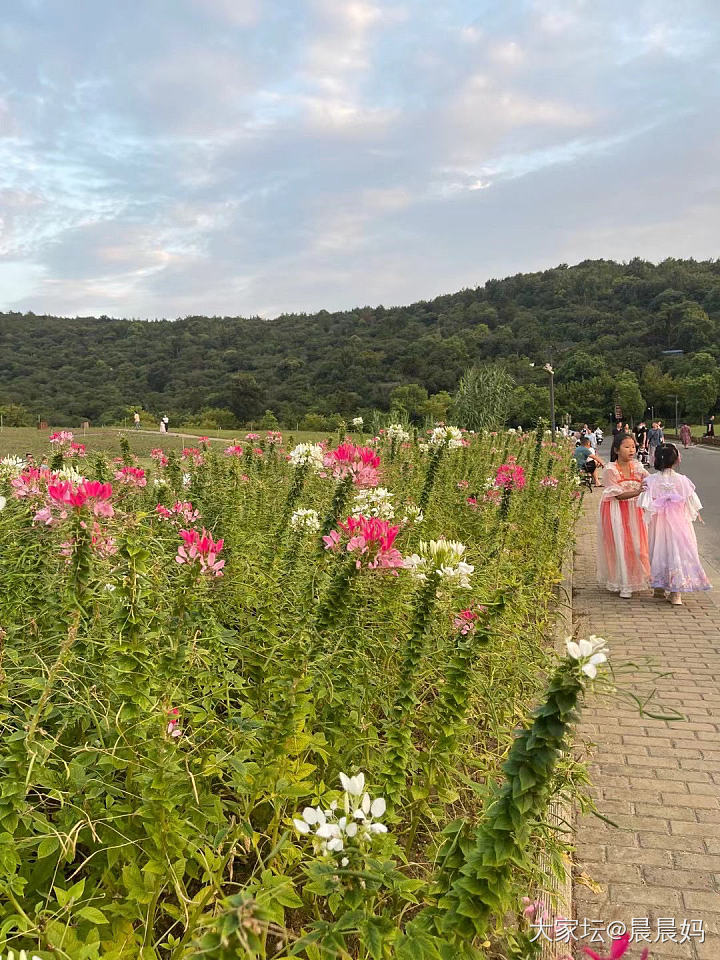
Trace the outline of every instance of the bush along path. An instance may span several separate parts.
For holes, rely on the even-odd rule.
[[[558,658],[550,641],[562,553],[582,505],[566,447],[550,442],[541,423],[535,434],[471,435],[442,425],[420,439],[392,430],[368,447],[352,443],[286,445],[273,431],[221,450],[204,440],[178,454],[153,449],[151,470],[141,467],[124,441],[114,459],[80,449],[69,433],[52,437],[53,469],[8,460],[0,471],[0,947],[63,960],[182,960],[193,957],[327,960],[527,960],[540,954],[534,898],[547,882],[542,863],[560,871],[568,841],[546,822],[549,803],[576,794],[582,777],[567,748],[588,685],[601,684],[608,654],[600,637],[571,642]]]
[[[717,602],[710,594],[688,596],[683,607],[674,608],[646,593],[627,601],[598,589],[595,578],[596,519],[597,501],[586,503],[578,531],[574,581],[574,609],[578,631],[601,630],[619,659],[642,665],[652,663],[657,669],[635,692],[641,699],[654,690],[665,708],[675,708],[684,719],[666,719],[638,712],[637,703],[615,704],[593,699],[585,712],[578,736],[591,744],[593,793],[597,810],[607,821],[588,814],[578,818],[574,894],[575,934],[587,934],[576,942],[604,952],[589,940],[593,928],[602,928],[606,943],[608,923],[616,922],[616,936],[624,925],[632,933],[635,952],[648,943],[651,957],[676,960],[716,960],[720,955],[720,635]]]

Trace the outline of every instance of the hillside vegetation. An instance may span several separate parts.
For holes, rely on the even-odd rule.
[[[0,314],[0,409],[9,425],[31,423],[39,416],[53,423],[116,423],[140,406],[152,418],[167,413],[172,420],[228,427],[253,421],[322,427],[334,415],[347,418],[374,409],[403,408],[411,418],[442,417],[463,372],[475,363],[503,361],[515,381],[509,422],[527,423],[547,411],[547,377],[541,365],[550,360],[556,369],[558,414],[567,413],[575,420],[608,420],[614,402],[620,402],[627,417],[641,417],[652,404],[656,416],[672,416],[677,395],[680,414],[699,420],[716,407],[719,380],[716,359],[720,345],[720,261],[666,260],[657,265],[637,259],[625,264],[601,260],[489,281],[483,286],[402,307],[362,307],[346,311],[281,316],[275,319],[197,316],[153,322],[96,317],[74,319],[13,313]],[[665,355],[666,350],[684,350],[682,355]]]

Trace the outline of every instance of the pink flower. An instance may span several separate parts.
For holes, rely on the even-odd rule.
[[[260,457],[264,456],[264,451],[260,448],[253,448],[253,452],[256,456]]]
[[[540,481],[540,486],[548,488],[556,488],[558,485],[558,478],[551,476],[544,476]]]
[[[60,505],[80,509],[86,505],[91,508],[96,516],[111,517],[115,514],[109,501],[112,495],[112,486],[108,483],[101,483],[97,481],[84,481],[75,486],[68,481],[48,483],[48,495],[51,500]]]
[[[269,430],[266,435],[266,442],[269,444],[281,444],[283,438],[281,432],[277,431]]]
[[[471,496],[467,498],[466,503],[472,508],[477,508],[478,504],[476,497],[472,496]]]
[[[367,518],[363,516],[349,516],[346,522],[338,524],[347,535],[346,552],[357,555],[356,568],[378,569],[378,568],[395,570],[404,566],[403,556],[393,545],[399,530],[399,525],[392,526],[386,521],[375,517]],[[323,538],[327,549],[336,549],[341,542],[341,534],[332,530],[329,535]]]
[[[19,476],[11,478],[11,485],[13,488],[13,494],[16,499],[32,498],[44,495],[46,486],[49,482],[57,479],[56,475],[46,468],[31,468],[24,470]]]
[[[330,468],[335,479],[343,479],[348,476],[352,476],[353,483],[361,487],[369,487],[376,486],[379,481],[378,468],[380,464],[380,457],[374,451],[367,447],[356,446],[351,443],[344,443],[326,454],[324,460],[325,467]]]
[[[86,445],[81,443],[71,442],[70,447],[71,451],[75,456],[80,457],[86,457]]]
[[[621,937],[612,942],[609,956],[606,959],[588,947],[583,947],[584,954],[594,960],[618,960],[625,955],[630,944],[632,935],[628,932]],[[649,953],[649,948],[645,948],[639,960],[647,960]]]
[[[243,454],[243,447],[239,445],[232,445],[225,448],[224,452],[226,456],[232,456],[241,457]]]
[[[169,459],[161,448],[153,448],[150,455],[152,459],[156,460],[160,466],[166,467],[169,463]]]
[[[261,439],[259,434],[255,433],[248,433],[245,437],[246,440],[251,441],[257,440]]]
[[[525,473],[523,467],[513,462],[513,457],[508,462],[498,467],[495,479],[495,485],[497,488],[513,490],[521,490],[525,487],[526,483]]]
[[[194,508],[191,502],[187,501],[178,501],[169,509],[160,503],[156,507],[156,512],[159,518],[188,524],[194,524],[200,517],[200,512]]]
[[[475,630],[476,625],[475,621],[480,617],[478,613],[468,608],[457,613],[453,619],[453,628],[464,637]]]
[[[60,431],[52,434],[49,439],[50,443],[54,445],[56,444],[61,447],[67,444],[71,444],[74,438],[74,434],[70,431]]]
[[[467,489],[469,486],[469,481],[465,480],[461,480],[457,482],[457,489],[462,490]]]
[[[191,458],[195,465],[199,466],[204,463],[204,456],[199,449],[192,447],[185,447],[181,453],[181,460],[185,461]]]
[[[171,708],[168,712],[168,719],[169,721],[166,730],[167,735],[173,738],[177,738],[181,736],[182,732],[179,726],[179,710],[176,708]]]
[[[502,495],[500,489],[496,488],[492,488],[487,490],[483,497],[483,502],[486,503],[499,504],[501,500]]]
[[[125,466],[116,472],[115,477],[116,480],[125,484],[139,488],[145,487],[147,483],[147,479],[144,470],[136,467]]]
[[[175,559],[180,564],[193,563],[197,561],[200,567],[201,573],[205,573],[219,577],[223,575],[222,570],[225,564],[225,560],[218,560],[217,556],[222,550],[224,542],[222,538],[215,542],[203,527],[202,534],[193,529],[178,531],[184,543],[178,547],[178,552]]]

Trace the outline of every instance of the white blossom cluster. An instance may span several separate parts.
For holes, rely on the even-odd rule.
[[[420,541],[419,553],[408,556],[405,561],[405,568],[411,571],[415,579],[426,580],[428,573],[433,572],[440,578],[465,589],[470,587],[470,576],[474,571],[474,566],[469,564],[462,559],[467,548],[461,543],[442,538],[438,540]]]
[[[315,853],[323,856],[341,853],[352,847],[361,848],[370,845],[376,836],[387,833],[387,828],[379,819],[386,812],[386,803],[383,797],[372,798],[365,790],[365,775],[361,773],[351,777],[341,772],[340,779],[344,792],[341,804],[334,800],[326,810],[321,807],[305,807],[300,817],[293,818],[294,825],[299,834],[312,836]],[[348,856],[341,859],[341,866],[347,866],[349,862]]]
[[[353,427],[357,430],[361,430],[364,425],[364,420],[362,416],[358,416],[353,418],[351,422]]]
[[[409,503],[404,506],[406,512],[402,519],[403,524],[412,523],[421,523],[424,519],[424,515],[422,510],[417,504]]]
[[[292,515],[290,522],[291,528],[295,531],[299,531],[304,530],[312,532],[316,532],[320,530],[320,522],[318,512],[312,509],[298,509]]]
[[[0,512],[4,509],[7,503],[7,498],[1,495],[0,496]]]
[[[567,655],[572,659],[581,662],[581,671],[591,679],[596,678],[598,666],[607,661],[608,649],[604,638],[592,634],[587,638],[575,643],[571,637],[566,638]]]
[[[355,496],[351,512],[355,515],[360,515],[366,517],[376,517],[388,521],[394,519],[395,511],[392,502],[393,494],[385,488],[370,488],[360,489]]]
[[[28,955],[26,950],[20,950],[18,956],[18,960],[28,960]],[[9,950],[5,956],[7,960],[15,960],[15,955],[13,950]],[[33,954],[30,960],[42,960],[38,955]],[[0,954],[0,960],[3,960],[2,954]]]
[[[57,476],[65,480],[76,484],[81,483],[86,481],[86,478],[79,472],[73,468],[68,466],[66,466],[57,472]]]
[[[0,471],[7,473],[19,473],[25,468],[26,464],[25,460],[18,456],[6,456],[0,460]]]
[[[450,449],[455,449],[462,446],[462,434],[459,428],[451,426],[437,426],[432,432],[429,440],[429,444],[434,447],[439,447],[445,445]]]
[[[289,455],[288,460],[294,467],[307,466],[316,471],[322,470],[324,463],[324,452],[322,447],[318,444],[304,443],[300,443],[293,448]]]
[[[410,433],[400,424],[394,423],[396,424],[390,424],[385,430],[386,437],[392,441],[406,442],[410,440]]]

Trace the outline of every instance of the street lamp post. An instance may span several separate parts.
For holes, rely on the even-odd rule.
[[[675,431],[676,435],[679,434],[679,430],[678,407],[678,395],[675,395]]]
[[[555,404],[554,389],[554,370],[550,363],[545,363],[544,368],[549,375],[550,379],[549,387],[550,397],[551,429],[551,435],[554,442],[556,433]]]

